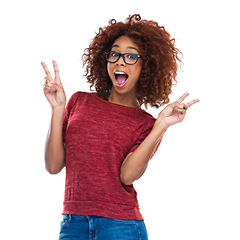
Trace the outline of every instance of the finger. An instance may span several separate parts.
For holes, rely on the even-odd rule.
[[[57,84],[51,83],[46,84],[44,86],[44,90],[49,93],[56,93],[58,91],[59,87]]]
[[[183,102],[185,98],[190,94],[188,93],[186,93],[182,95],[177,101],[179,103]]]
[[[45,76],[47,77],[44,77],[44,79],[46,83],[52,80],[48,78],[50,77]]]
[[[43,87],[44,94],[48,94],[50,91],[50,87],[46,84],[44,84]]]
[[[195,99],[191,101],[186,104],[187,108],[191,107],[192,105],[200,101],[199,99]]]
[[[183,109],[186,110],[188,109],[188,105],[184,103],[181,104]]]
[[[47,76],[47,77],[52,78],[50,72],[47,67],[45,63],[43,62],[41,62],[41,64]]]
[[[49,83],[48,77],[44,77],[45,83],[44,85],[48,84],[48,81]]]
[[[54,83],[54,80],[53,79],[48,77],[44,77],[45,83],[47,85],[52,84],[50,83]]]
[[[60,79],[59,70],[57,64],[55,60],[52,61],[55,75],[55,79],[57,80],[57,83],[60,83]]]

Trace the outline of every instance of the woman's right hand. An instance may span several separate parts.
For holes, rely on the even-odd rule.
[[[56,61],[52,61],[55,75],[55,78],[53,79],[45,63],[43,61],[41,64],[46,74],[44,88],[43,90],[46,97],[52,108],[53,109],[60,107],[61,107],[65,108],[66,102],[66,96],[60,78],[58,67]]]

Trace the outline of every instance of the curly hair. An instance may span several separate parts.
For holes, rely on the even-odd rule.
[[[85,49],[82,57],[83,61],[83,66],[86,66],[85,75],[87,79],[87,82],[91,83],[91,88],[94,86],[98,95],[105,100],[108,100],[112,87],[112,82],[107,71],[107,62],[105,58],[104,52],[110,50],[115,40],[121,36],[127,36],[132,39],[134,43],[138,45],[143,61],[142,69],[137,86],[137,99],[140,105],[144,104],[146,108],[148,104],[157,108],[169,102],[169,95],[172,91],[172,85],[178,81],[176,81],[178,66],[177,61],[182,62],[179,57],[179,53],[182,54],[175,46],[175,38],[171,39],[170,35],[163,26],[159,26],[156,21],[141,20],[141,16],[139,14],[135,14],[126,18],[126,22],[118,22],[114,19],[109,20],[109,25],[103,28],[99,28],[99,31],[91,42],[89,47]]]

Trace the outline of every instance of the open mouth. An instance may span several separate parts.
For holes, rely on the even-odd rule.
[[[120,87],[124,86],[128,79],[128,75],[125,73],[120,71],[116,71],[114,72],[115,82],[118,87]]]

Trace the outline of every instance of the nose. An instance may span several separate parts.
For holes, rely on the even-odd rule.
[[[125,64],[123,57],[123,55],[121,55],[117,62],[114,64],[124,66]]]

